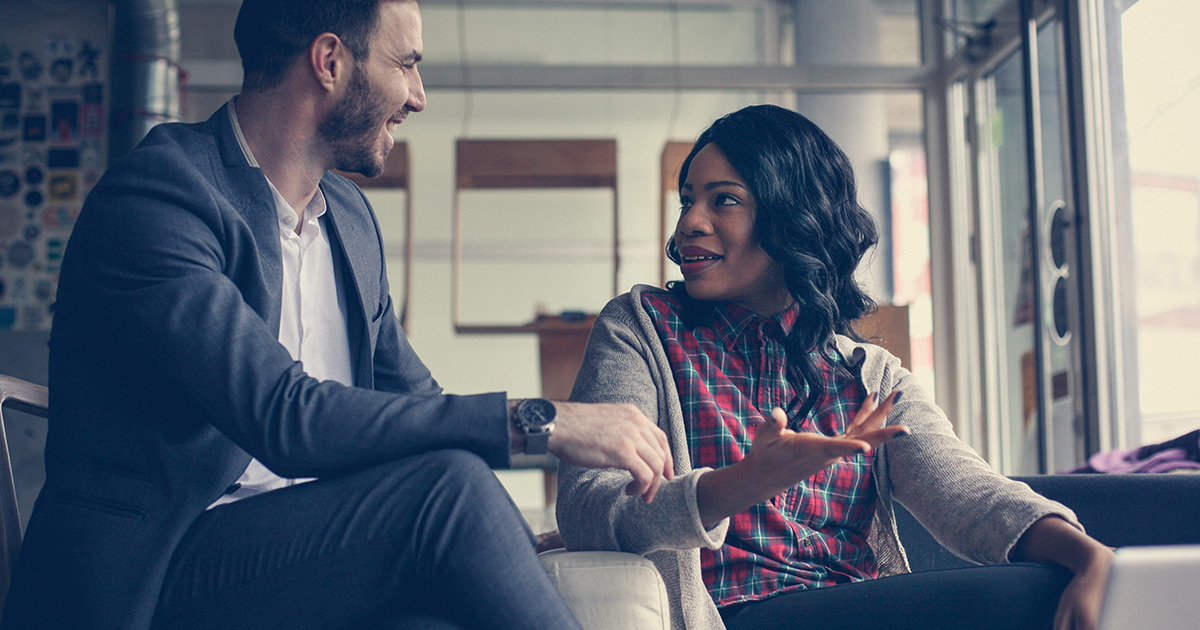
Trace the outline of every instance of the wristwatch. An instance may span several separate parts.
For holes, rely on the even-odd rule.
[[[549,437],[555,427],[556,409],[552,401],[542,398],[524,399],[516,406],[515,419],[517,425],[524,433],[526,438],[524,453],[531,455],[538,455],[547,453]]]

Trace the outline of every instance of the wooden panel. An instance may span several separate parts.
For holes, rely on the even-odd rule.
[[[668,238],[668,233],[673,229],[674,225],[672,209],[668,207],[667,201],[669,193],[678,189],[678,177],[683,163],[693,146],[692,142],[679,142],[675,141],[666,143],[660,158],[660,219],[659,223],[660,233],[659,242],[664,249]],[[659,287],[666,284],[666,266],[668,262],[663,249],[660,253],[659,262]]]
[[[362,188],[396,188],[408,190],[409,186],[409,169],[410,165],[408,148],[406,142],[397,142],[388,155],[383,173],[377,177],[369,178],[357,173],[347,173],[339,171],[339,173],[345,176]]]
[[[617,186],[616,140],[535,140],[514,139],[510,140],[457,140],[456,145],[456,187],[453,212],[452,269],[452,294],[451,319],[457,334],[518,333],[539,332],[540,324],[513,325],[499,324],[461,324],[462,226],[461,191],[473,189],[612,188],[613,197],[612,220],[612,294],[617,295],[620,261],[619,222]]]
[[[457,184],[459,189],[502,188],[569,188],[616,187],[616,140],[458,140],[456,144]]]
[[[588,337],[596,316],[591,314],[580,320],[565,321],[559,316],[539,316],[538,327],[540,366],[542,395],[553,400],[566,400],[569,396],[576,376],[581,364]]]
[[[861,335],[870,341],[882,347],[901,360],[901,364],[908,369],[912,369],[911,340],[909,325],[909,305],[880,304],[875,312],[857,321],[856,328]]]

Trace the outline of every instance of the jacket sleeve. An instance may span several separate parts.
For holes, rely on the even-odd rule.
[[[1075,516],[1069,508],[1036,494],[1026,484],[1012,480],[996,472],[969,446],[956,436],[946,416],[908,371],[900,367],[898,359],[890,358],[889,374],[893,389],[903,391],[903,397],[890,415],[888,423],[908,425],[912,432],[885,445],[893,496],[943,545],[963,558],[980,563],[1005,563],[1020,536],[1037,520],[1048,515],[1058,515],[1082,530]]]
[[[698,478],[710,469],[690,470],[690,458],[685,445],[671,438],[677,477],[672,481],[664,481],[652,503],[625,494],[625,486],[633,480],[628,472],[613,469],[593,470],[564,464],[560,465],[557,519],[564,542],[571,550],[617,550],[641,554],[664,549],[719,548],[723,542],[729,519],[724,519],[711,529],[704,529],[698,513],[696,486]],[[633,404],[671,436],[666,423],[663,387],[674,387],[673,381],[661,382],[662,374],[651,370],[652,353],[649,341],[635,332],[637,324],[625,306],[628,296],[622,296],[613,301],[600,315],[590,335],[586,352],[571,395],[573,401]]]
[[[108,352],[135,367],[146,391],[158,392],[141,415],[154,422],[170,423],[183,437],[209,424],[281,476],[316,477],[369,467],[403,456],[441,448],[459,448],[475,452],[493,465],[507,465],[509,440],[504,395],[450,396],[421,387],[410,393],[373,391],[310,378],[288,353],[262,315],[269,300],[262,300],[261,246],[243,214],[250,202],[234,199],[173,152],[145,151],[94,190],[68,246],[60,295],[64,314],[78,323],[62,327],[59,341],[93,348],[89,355],[103,358]],[[382,326],[398,353],[411,353],[395,324]],[[404,377],[414,383],[429,377],[418,374]],[[394,319],[389,307],[379,316]]]

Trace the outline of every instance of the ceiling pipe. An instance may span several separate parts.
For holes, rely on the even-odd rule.
[[[115,9],[110,90],[110,111],[109,164],[134,148],[156,123],[181,120],[181,95],[186,76],[179,63],[181,38],[177,0],[114,0]]]

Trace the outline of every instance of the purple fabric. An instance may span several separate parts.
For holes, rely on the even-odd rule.
[[[1101,452],[1089,458],[1087,462],[1064,472],[1069,473],[1159,473],[1189,470],[1200,472],[1200,430],[1195,430],[1168,441],[1130,449]]]

